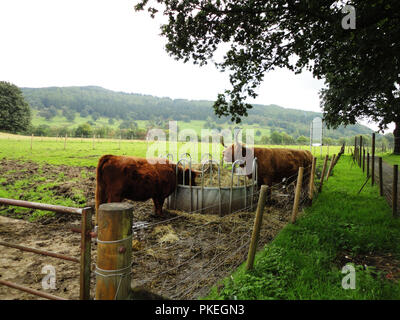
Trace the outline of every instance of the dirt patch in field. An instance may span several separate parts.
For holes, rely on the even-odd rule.
[[[0,187],[6,190],[10,188],[19,181],[28,180],[30,181],[20,187],[21,192],[13,197],[17,199],[37,202],[41,202],[42,198],[43,192],[49,192],[53,198],[70,199],[74,200],[74,206],[79,207],[92,206],[94,203],[95,179],[95,168],[91,167],[80,167],[58,166],[37,163],[29,161],[24,162],[13,160],[8,160],[4,158],[0,160],[0,176],[2,180]],[[56,214],[52,217],[46,216],[40,220],[44,223],[55,220],[66,220],[70,219],[70,215],[60,214]],[[15,208],[2,206],[0,204],[0,213],[4,216],[15,217]],[[27,220],[31,218],[34,211],[33,209],[28,211],[19,217]],[[29,193],[23,191],[33,191],[37,191],[37,196],[33,199],[28,197]],[[50,185],[44,189],[39,191],[39,188],[44,184]],[[40,178],[35,180],[33,177]]]
[[[190,214],[166,209],[163,217],[152,216],[153,204],[150,200],[145,202],[134,202],[134,233],[132,243],[133,252],[132,267],[132,286],[147,290],[172,299],[193,299],[206,295],[211,287],[231,272],[246,259],[248,247],[254,222],[254,212],[243,211],[221,217],[213,215]],[[0,241],[8,242],[60,253],[79,258],[80,235],[70,231],[71,227],[78,227],[80,223],[80,216],[59,214],[52,217],[42,218],[35,222],[0,217]],[[41,272],[44,265],[52,265],[56,271],[56,289],[47,292],[71,299],[79,298],[79,264],[21,251],[12,248],[0,247],[0,279],[14,282],[38,290],[43,290],[41,283],[44,276]],[[92,202],[94,197],[94,168],[81,168],[62,166],[40,165],[30,162],[11,161],[3,159],[0,163],[0,173],[7,173],[7,183],[33,175],[40,174],[47,181],[56,180],[61,171],[67,178],[65,182],[57,184],[56,189],[48,190],[67,198],[74,196],[73,190],[78,186],[82,188],[88,203]],[[277,190],[274,199],[274,207],[270,206],[265,208],[259,243],[259,248],[273,239],[290,218],[292,198],[284,195],[284,190]],[[0,299],[39,299],[37,297],[0,285]],[[93,240],[92,261],[96,262],[96,242]],[[92,273],[91,297],[94,297],[95,277]]]
[[[396,259],[391,253],[379,253],[373,252],[366,254],[354,254],[348,251],[343,251],[336,257],[336,263],[340,269],[348,263],[361,266],[365,268],[372,267],[376,273],[380,272],[384,278],[398,283],[400,279],[400,260]]]

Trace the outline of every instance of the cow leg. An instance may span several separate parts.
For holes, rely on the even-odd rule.
[[[166,199],[160,198],[153,198],[154,206],[155,206],[154,211],[155,214],[159,216],[163,216],[163,209],[162,211],[164,200]]]
[[[116,202],[122,202],[123,199],[122,198],[120,194],[116,193],[110,193],[109,195],[108,193],[107,199],[107,203]]]

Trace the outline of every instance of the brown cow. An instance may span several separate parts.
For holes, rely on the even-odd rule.
[[[99,160],[97,168],[96,203],[96,212],[100,204],[108,202],[120,202],[124,199],[129,199],[135,201],[145,201],[152,198],[155,206],[155,214],[162,216],[162,209],[165,199],[176,190],[176,164],[171,163],[165,159],[151,159],[151,162],[144,158],[124,156],[104,155]],[[185,179],[185,184],[189,185],[189,169],[183,170],[182,166],[178,166],[178,183],[182,183],[184,177]],[[192,170],[191,180],[194,186],[197,171]]]
[[[226,148],[223,152],[224,161],[232,162],[238,159],[247,159],[255,157],[257,158],[258,177],[258,185],[261,186],[263,184],[271,186],[282,181],[283,179],[294,180],[298,171],[299,167],[304,167],[305,171],[305,175],[310,171],[313,157],[310,151],[304,150],[300,150],[280,148],[248,148],[243,144],[237,142]],[[221,142],[225,148],[222,138]],[[251,173],[247,175],[251,178]]]

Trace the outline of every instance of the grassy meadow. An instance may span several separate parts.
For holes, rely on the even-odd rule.
[[[39,163],[46,163],[54,165],[80,166],[95,167],[100,157],[105,154],[125,155],[145,157],[150,148],[150,154],[155,156],[164,155],[172,151],[168,143],[163,149],[164,144],[157,144],[157,142],[149,142],[141,140],[99,139],[87,138],[67,138],[65,143],[65,138],[45,137],[37,137],[23,136],[0,133],[0,158],[13,159],[24,161],[28,160]],[[194,164],[201,161],[201,155],[208,152],[213,154],[214,159],[219,159],[223,148],[221,144],[217,143],[199,143],[198,145],[179,142],[177,147],[179,155],[188,152],[192,155]],[[340,148],[339,146],[322,147],[322,157],[329,152],[330,155],[339,153]],[[302,149],[309,150],[309,146],[255,145],[258,147],[268,147]],[[321,151],[320,147],[313,147],[312,151],[315,156],[321,158]]]
[[[357,166],[351,166],[351,157],[345,156],[338,163],[333,172],[333,176],[324,184],[324,189],[313,202],[312,206],[305,209],[295,224],[290,224],[283,229],[273,241],[257,253],[254,270],[246,273],[243,265],[229,277],[224,280],[222,285],[215,287],[207,298],[212,299],[338,299],[400,299],[400,220],[392,217],[391,209],[384,198],[379,196],[378,187],[367,184],[359,195],[358,193],[366,177]],[[346,276],[340,271],[349,262],[355,269],[355,289],[342,289],[342,279]]]
[[[157,142],[151,142],[136,140],[101,139],[67,138],[66,143],[64,138],[38,137],[23,136],[0,133],[0,197],[75,207],[84,207],[94,196],[86,187],[95,185],[95,168],[100,157],[105,154],[125,155],[145,157],[149,148],[157,147]],[[209,152],[213,154],[215,159],[220,159],[223,148],[220,143],[200,143],[196,149],[194,144],[180,143],[178,145],[178,154],[191,153],[193,162],[199,162],[202,153]],[[21,208],[6,207],[0,210],[0,214],[21,218],[35,219],[45,215],[54,215],[48,212]],[[172,150],[157,149],[153,151],[154,155],[165,155]],[[339,152],[339,147],[329,147],[330,154]],[[312,148],[316,156],[320,159],[320,148]],[[308,146],[286,146],[294,148],[310,149]],[[328,151],[327,147],[323,147],[323,155]]]

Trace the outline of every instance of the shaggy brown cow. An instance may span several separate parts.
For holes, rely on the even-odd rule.
[[[237,142],[223,150],[224,161],[232,162],[238,159],[249,159],[255,157],[257,158],[258,178],[258,185],[261,186],[263,184],[270,186],[280,182],[284,179],[295,180],[299,167],[304,167],[305,171],[304,172],[305,175],[310,171],[313,157],[310,151],[304,150],[299,150],[279,148],[248,148],[243,144]],[[221,143],[225,146],[221,138]],[[247,175],[251,178],[251,173]]]
[[[96,212],[100,204],[108,202],[120,202],[124,199],[129,199],[135,201],[145,201],[152,198],[155,206],[155,214],[162,216],[162,209],[165,199],[176,190],[176,164],[171,163],[165,159],[152,159],[151,163],[145,158],[123,156],[105,155],[100,158],[97,168],[96,203]],[[189,185],[189,169],[183,170],[182,166],[178,166],[178,183],[182,183],[184,177],[186,186]],[[197,171],[192,170],[191,178],[192,184],[194,187]]]

